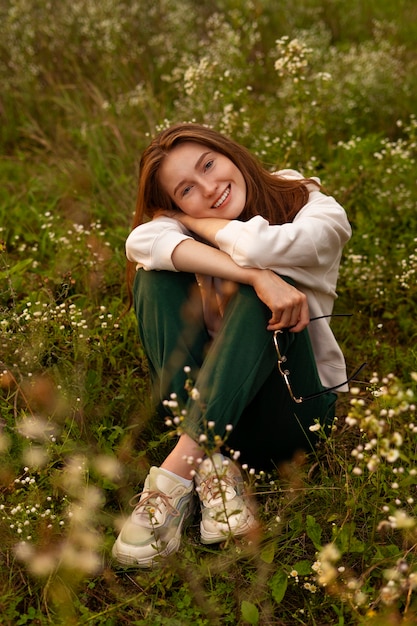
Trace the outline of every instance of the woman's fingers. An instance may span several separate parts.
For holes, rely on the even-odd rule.
[[[257,282],[255,288],[260,299],[270,308],[272,315],[267,325],[268,330],[277,330],[288,328],[293,332],[299,332],[305,328],[309,322],[309,312],[307,298],[304,294],[272,272],[268,271],[265,273],[261,273]]]
[[[278,330],[287,328],[293,332],[299,332],[307,326],[309,322],[309,317],[308,306],[304,306],[286,308],[279,317],[277,314],[270,318],[268,325],[268,330]]]

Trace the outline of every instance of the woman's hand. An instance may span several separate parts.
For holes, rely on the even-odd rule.
[[[305,328],[309,323],[309,312],[307,298],[304,293],[301,292],[281,278],[271,270],[255,270],[252,285],[261,301],[271,310],[272,315],[268,322],[267,330],[278,330],[287,328],[294,332],[299,332]]]
[[[181,211],[177,210],[172,210],[158,209],[153,215],[152,219],[155,219],[159,217],[165,216],[170,218],[179,219],[179,216],[184,214]]]

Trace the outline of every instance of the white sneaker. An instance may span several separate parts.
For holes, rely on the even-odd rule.
[[[134,510],[124,524],[112,550],[113,557],[120,563],[126,565],[133,565],[144,568],[150,568],[161,558],[177,551],[180,545],[181,533],[184,523],[193,512],[193,499],[194,485],[187,487],[164,469],[156,467],[152,467],[145,481],[144,489]]]
[[[254,514],[255,508],[253,500],[245,493],[243,478],[239,469],[231,460],[216,452],[212,457],[204,459],[200,465],[195,475],[196,489],[200,499],[202,515],[202,519],[200,524],[201,540],[202,544],[209,544],[222,542],[233,536],[243,536],[258,525]]]

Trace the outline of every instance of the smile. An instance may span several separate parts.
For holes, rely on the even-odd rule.
[[[212,208],[219,208],[224,202],[228,197],[230,193],[230,183],[228,186],[220,197],[212,206]]]

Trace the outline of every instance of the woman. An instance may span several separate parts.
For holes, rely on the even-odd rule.
[[[190,515],[195,489],[199,496],[202,514],[200,527],[202,543],[217,543],[232,535],[244,535],[256,525],[252,503],[243,491],[241,471],[218,443],[226,441],[233,458],[259,469],[269,469],[292,457],[299,449],[310,450],[314,445],[314,423],[329,425],[334,415],[335,394],[331,389],[347,390],[344,358],[329,326],[342,250],[351,233],[345,210],[332,198],[322,193],[318,179],[305,179],[297,172],[287,169],[274,174],[267,172],[244,147],[206,127],[195,124],[180,124],[161,132],[146,149],[141,159],[137,205],[132,231],[127,240],[128,273],[142,344],[147,355],[156,401],[161,403],[172,394],[187,405],[182,435],[160,468],[151,468],[137,507],[123,526],[112,552],[117,561],[151,567],[157,559],[178,549],[183,524]],[[187,399],[185,379],[193,379],[195,399]]]

